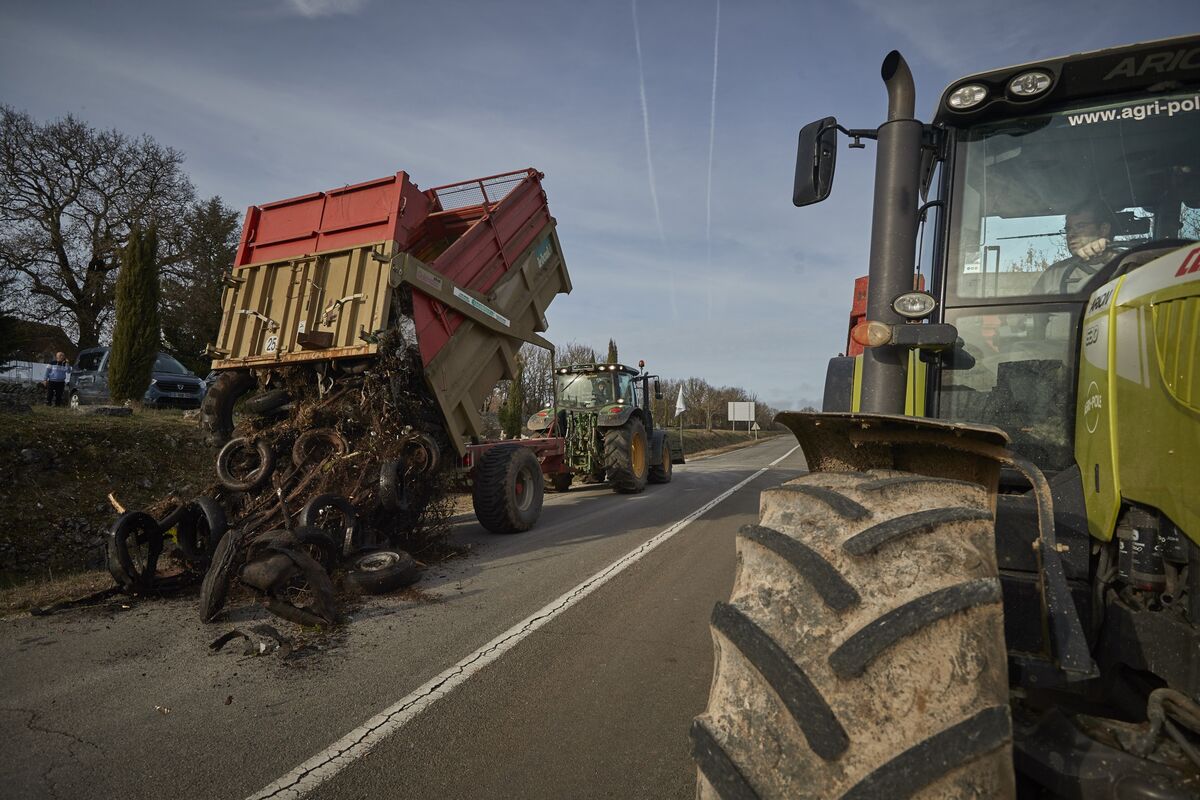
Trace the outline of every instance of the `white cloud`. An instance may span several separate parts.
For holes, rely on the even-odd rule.
[[[355,14],[362,10],[369,0],[285,0],[285,8],[308,19],[323,17]]]

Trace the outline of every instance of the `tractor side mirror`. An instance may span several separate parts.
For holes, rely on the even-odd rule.
[[[659,400],[663,399],[663,395],[659,379],[656,378],[654,381],[654,395],[655,399]]]
[[[828,197],[832,187],[837,148],[837,122],[835,117],[827,117],[804,126],[799,133],[796,166],[793,191],[793,203],[797,208],[822,201]]]

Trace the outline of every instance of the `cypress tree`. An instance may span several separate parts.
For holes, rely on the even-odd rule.
[[[153,367],[160,345],[159,295],[160,291],[156,261],[157,235],[154,226],[144,232],[134,225],[122,254],[122,267],[116,283],[116,320],[109,366],[110,395],[115,402],[132,401],[135,405],[140,403],[150,383]]]
[[[500,425],[506,437],[510,439],[518,438],[524,428],[524,376],[525,364],[523,358],[518,358],[516,377],[510,381],[507,398],[498,413]]]
[[[619,363],[617,346],[614,340],[610,338],[608,345],[608,351],[606,363],[611,364],[615,364]]]

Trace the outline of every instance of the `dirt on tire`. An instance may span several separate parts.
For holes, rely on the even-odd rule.
[[[715,668],[708,708],[691,726],[692,749],[698,768],[698,797],[827,798],[905,797],[944,798],[1015,796],[1006,657],[992,513],[987,492],[975,484],[880,470],[867,473],[813,473],[762,493],[760,524],[744,527],[737,536],[738,570],[730,602],[717,604],[712,616]]]

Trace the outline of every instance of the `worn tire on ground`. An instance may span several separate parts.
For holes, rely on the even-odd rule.
[[[1006,798],[1014,796],[1006,654],[992,515],[986,491],[977,485],[881,470],[870,473],[815,473],[761,493],[761,524],[743,527],[737,539],[738,569],[730,603],[718,603],[711,616],[715,667],[708,708],[691,726],[692,751],[698,767],[698,797],[799,798]]]
[[[184,514],[176,524],[176,540],[185,557],[194,562],[207,563],[212,557],[220,540],[224,535],[228,527],[227,518],[222,506],[213,499],[206,497],[197,497],[184,508]]]
[[[146,591],[152,587],[157,567],[157,562],[163,550],[164,538],[158,522],[151,515],[137,511],[127,511],[120,515],[110,529],[107,539],[107,561],[110,574],[125,591]],[[133,553],[142,554],[141,547],[145,547],[144,558],[138,559]]]
[[[643,423],[638,418],[631,418],[623,426],[606,430],[604,437],[604,458],[607,478],[613,490],[619,493],[639,493],[644,490],[648,479],[648,455],[649,451],[646,433]]]
[[[244,401],[243,408],[246,413],[258,416],[266,416],[280,411],[292,400],[288,391],[284,389],[273,389],[253,395]]]
[[[377,550],[356,555],[347,564],[348,570],[344,579],[346,585],[366,594],[380,594],[389,592],[411,585],[419,579],[419,573],[415,560],[407,553],[395,550]]]
[[[234,429],[233,410],[239,399],[257,385],[257,381],[251,372],[243,370],[235,370],[221,373],[207,392],[202,403],[199,416],[199,425],[209,443],[217,447],[223,446],[231,437]]]
[[[673,469],[669,444],[664,437],[661,447],[661,454],[659,463],[649,467],[648,476],[648,482],[656,484],[665,484],[671,481],[673,474]]]
[[[531,449],[517,445],[498,445],[486,451],[475,468],[473,492],[473,505],[476,516],[483,527],[493,533],[508,534],[526,531],[536,523],[542,509],[544,482],[539,462]]]
[[[203,622],[211,622],[224,606],[237,566],[239,538],[236,531],[230,531],[221,538],[212,557],[212,561],[202,581],[200,595],[200,617]]]
[[[309,528],[326,533],[337,545],[342,553],[349,554],[361,546],[357,511],[349,499],[336,493],[322,493],[311,498],[302,509],[297,520],[297,528]],[[322,526],[321,512],[327,509],[334,509],[341,517],[337,528]]]
[[[219,452],[216,461],[216,473],[218,481],[223,487],[231,491],[242,492],[250,492],[264,485],[274,469],[275,463],[275,455],[269,443],[261,439],[255,442],[247,437],[238,437],[227,442]],[[234,475],[232,464],[234,456],[239,449],[254,449],[259,459],[258,466],[246,476]]]

